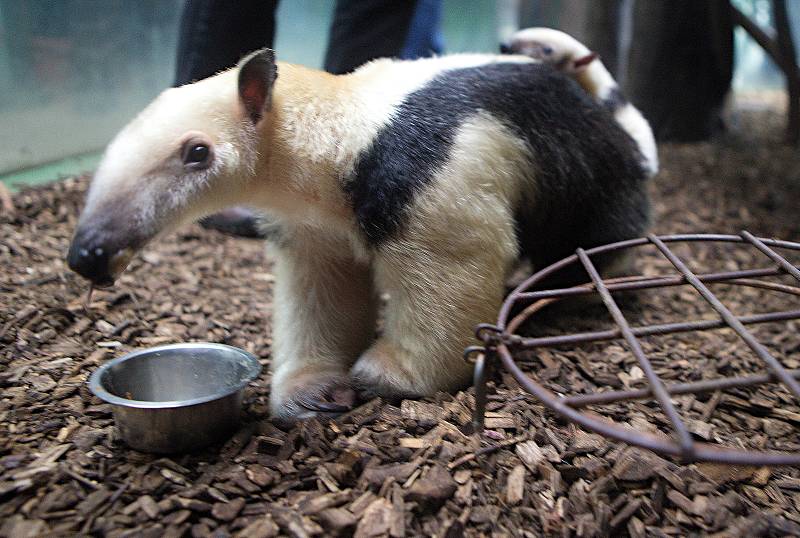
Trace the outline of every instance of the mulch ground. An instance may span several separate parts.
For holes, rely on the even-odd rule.
[[[224,237],[193,226],[150,245],[113,289],[96,290],[88,311],[83,305],[88,287],[62,263],[82,202],[87,178],[73,178],[45,187],[16,193],[0,220],[0,536],[76,535],[131,536],[401,536],[410,535],[607,536],[775,536],[800,535],[800,471],[790,468],[729,467],[717,464],[686,465],[579,430],[545,409],[502,372],[492,380],[486,434],[479,438],[468,433],[474,401],[472,389],[421,401],[369,401],[333,422],[308,421],[283,430],[268,420],[268,368],[247,392],[244,425],[229,441],[194,454],[166,457],[131,451],[117,438],[109,406],[89,394],[86,377],[106,360],[139,347],[194,340],[222,342],[247,349],[269,365],[272,274],[261,243]],[[758,235],[800,241],[800,153],[779,143],[781,124],[777,114],[740,113],[735,132],[712,144],[663,146],[663,170],[653,183],[654,232],[736,232],[745,227]],[[800,451],[800,410],[786,390],[773,386],[673,398],[696,438],[738,448]],[[573,394],[605,387],[642,387],[642,372],[620,342],[577,348],[556,349],[528,357],[526,368],[554,393]],[[642,340],[658,374],[671,381],[687,381],[766,370],[729,330]],[[632,324],[715,317],[692,289],[678,287],[622,300]],[[697,245],[675,249],[699,271],[765,266],[763,257],[739,246]],[[788,368],[800,368],[800,322],[764,324],[753,331]],[[751,288],[716,286],[714,290],[738,314],[790,308],[798,301]],[[613,420],[646,431],[670,431],[658,407],[646,401],[591,408]],[[539,334],[608,326],[604,310],[589,306],[581,312],[557,310],[530,329]],[[663,273],[667,267],[655,252],[643,251],[636,263],[640,270]]]

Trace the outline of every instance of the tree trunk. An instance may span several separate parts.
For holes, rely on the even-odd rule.
[[[627,94],[649,120],[658,140],[693,141],[706,139],[723,128],[721,113],[732,80],[733,62],[733,24],[728,0],[636,0],[633,10],[633,35],[627,69]]]
[[[773,0],[773,6],[778,46],[782,60],[779,64],[785,73],[787,91],[789,103],[788,110],[787,141],[792,144],[797,144],[800,139],[800,81],[796,76],[796,54],[786,7],[785,0]]]
[[[599,54],[602,61],[611,74],[620,82],[623,78],[620,67],[624,62],[625,56],[621,49],[621,37],[624,0],[597,0],[586,3],[586,19],[581,36],[577,36],[591,49]]]

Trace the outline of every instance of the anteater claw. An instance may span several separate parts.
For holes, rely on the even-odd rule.
[[[334,417],[352,409],[356,399],[356,393],[345,376],[337,375],[331,376],[316,377],[310,380],[308,375],[292,381],[296,383],[294,389],[283,395],[273,400],[272,414],[275,419],[288,423],[317,416]]]

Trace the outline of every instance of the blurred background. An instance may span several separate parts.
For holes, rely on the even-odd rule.
[[[173,80],[182,0],[0,0],[0,179],[8,185],[36,183],[92,169],[111,136]],[[764,96],[755,104],[785,103],[784,78],[778,66],[736,21],[737,14],[745,17],[769,38],[777,38],[773,0],[733,0],[737,12],[732,15],[726,0],[444,0],[442,31],[446,52],[496,51],[499,42],[519,27],[545,25],[560,28],[581,38],[597,50],[650,121],[661,140],[703,140],[726,128],[720,116],[731,95]],[[334,4],[332,0],[284,0],[278,5],[276,49],[281,59],[320,68]],[[800,1],[783,2],[790,24],[800,20]],[[792,41],[798,43],[797,24],[793,24]]]

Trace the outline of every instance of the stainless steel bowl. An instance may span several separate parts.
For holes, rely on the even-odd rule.
[[[194,451],[224,438],[237,429],[240,417],[244,387],[259,375],[262,367],[253,355],[235,347],[212,343],[188,343],[161,346],[131,353],[110,361],[96,370],[89,379],[89,388],[96,396],[112,405],[114,418],[124,440],[135,449],[148,452],[169,453]]]

